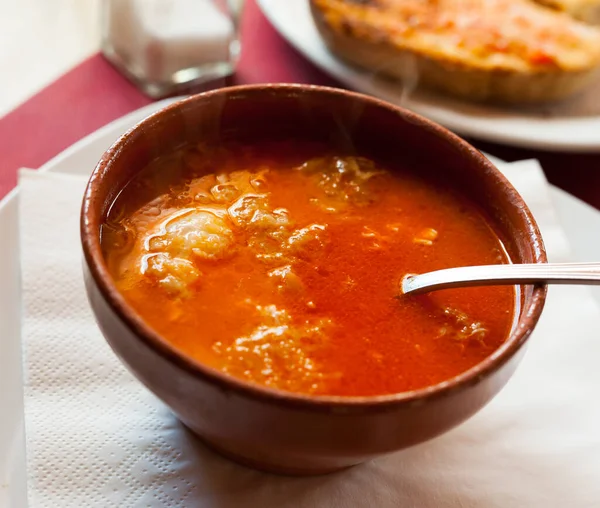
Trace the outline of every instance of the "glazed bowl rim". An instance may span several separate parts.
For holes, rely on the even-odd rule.
[[[93,207],[94,199],[105,175],[124,148],[138,133],[152,127],[164,117],[194,102],[232,96],[246,98],[251,95],[268,93],[282,96],[321,94],[343,96],[349,99],[392,111],[421,128],[453,144],[466,159],[470,158],[484,170],[485,178],[495,179],[509,195],[509,200],[523,218],[527,228],[525,237],[532,244],[535,264],[547,262],[543,240],[535,220],[522,198],[500,171],[481,153],[461,138],[439,125],[413,112],[373,97],[341,89],[312,85],[290,84],[262,84],[227,87],[191,96],[170,104],[142,120],[122,135],[103,155],[90,176],[84,195],[80,216],[81,238],[85,262],[98,289],[110,308],[137,339],[167,360],[201,380],[210,383],[223,390],[229,390],[241,395],[274,403],[281,406],[291,406],[313,411],[338,413],[375,412],[393,410],[401,406],[421,405],[431,400],[448,396],[476,384],[503,366],[525,343],[540,317],[545,302],[547,285],[535,285],[528,305],[521,308],[521,314],[510,335],[501,346],[479,363],[462,373],[438,384],[414,390],[392,394],[365,396],[310,395],[271,388],[231,376],[185,355],[154,331],[129,305],[114,284],[102,254],[99,231],[102,218]]]

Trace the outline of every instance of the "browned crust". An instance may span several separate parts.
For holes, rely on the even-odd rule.
[[[560,0],[533,0],[537,3],[568,14],[575,19],[589,24],[600,25],[600,0],[582,0],[578,1]]]
[[[442,91],[458,97],[474,101],[491,101],[505,103],[540,103],[557,101],[578,93],[591,84],[600,74],[599,67],[574,71],[552,68],[547,70],[530,72],[502,69],[486,69],[449,60],[444,60],[397,47],[389,44],[383,36],[376,42],[354,37],[350,28],[351,24],[347,23],[348,30],[336,30],[328,23],[325,15],[315,0],[310,0],[311,11],[318,31],[331,52],[346,61],[379,74],[399,80],[400,85],[409,89],[417,85]]]

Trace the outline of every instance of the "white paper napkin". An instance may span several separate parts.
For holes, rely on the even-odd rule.
[[[532,338],[527,356],[506,389],[470,421],[439,438],[340,473],[310,478],[277,477],[238,466],[205,449],[163,406],[124,369],[109,349],[95,325],[87,303],[81,276],[81,253],[78,230],[79,207],[85,180],[71,176],[23,171],[20,180],[26,386],[25,403],[30,505],[34,508],[131,507],[297,507],[524,508],[600,507],[600,339],[600,312],[584,287],[552,287],[542,319]],[[535,160],[502,167],[530,205],[539,221],[552,261],[568,260],[568,247],[553,214],[545,179]]]

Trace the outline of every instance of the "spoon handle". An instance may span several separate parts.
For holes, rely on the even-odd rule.
[[[401,286],[403,294],[412,293],[416,294],[434,290],[461,287],[537,283],[560,284],[600,284],[600,263],[552,263],[547,264],[512,264],[460,267],[439,270],[417,275],[406,275],[401,282]]]

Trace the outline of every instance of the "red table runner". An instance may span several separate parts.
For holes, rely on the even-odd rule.
[[[0,120],[0,199],[16,185],[16,172],[19,167],[38,167],[73,143],[111,121],[150,102],[148,98],[142,94],[98,54],[82,63]],[[261,13],[253,0],[249,0],[242,24],[243,50],[236,75],[230,82],[237,84],[276,82],[310,83],[337,86],[341,86],[313,66],[283,40]],[[506,160],[536,158],[540,160],[549,180],[554,184],[600,209],[600,154],[589,155],[545,152],[513,148],[470,140],[477,147]]]

